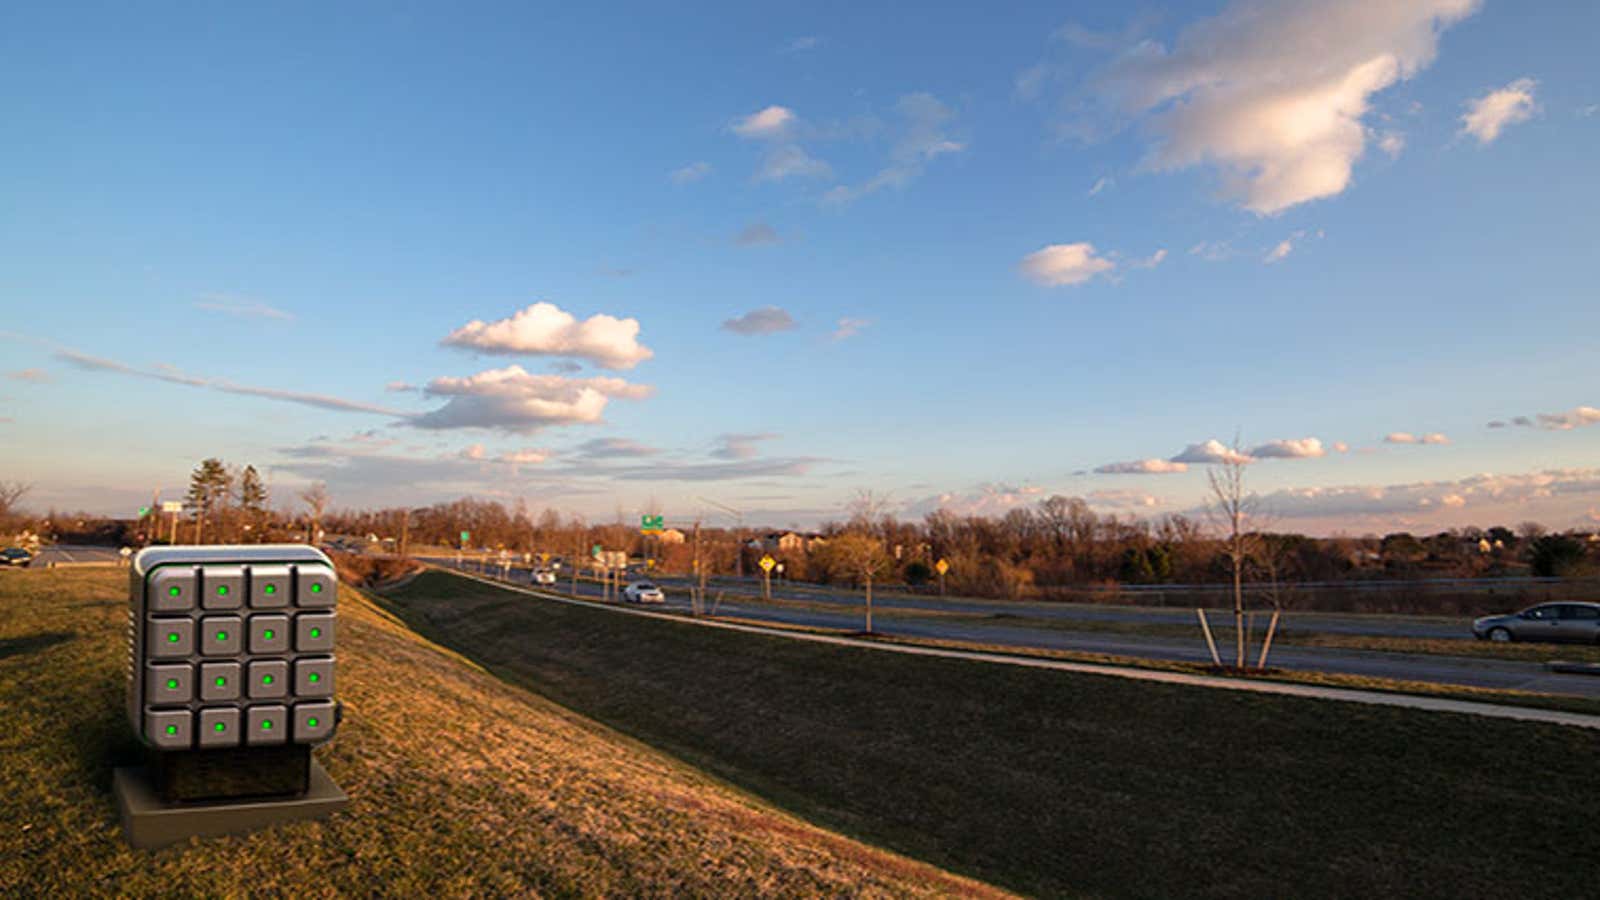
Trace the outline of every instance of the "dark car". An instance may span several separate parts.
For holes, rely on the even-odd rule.
[[[1600,603],[1578,602],[1540,604],[1517,613],[1479,618],[1473,623],[1473,631],[1476,638],[1497,641],[1581,642],[1589,643],[1600,642]]]
[[[28,567],[33,559],[33,554],[21,547],[9,547],[0,552],[0,565]]]

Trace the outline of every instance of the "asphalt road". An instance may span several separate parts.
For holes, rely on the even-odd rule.
[[[1021,648],[1038,648],[1195,663],[1210,662],[1209,653],[1198,632],[1192,610],[1156,609],[901,597],[874,598],[875,630],[890,635],[963,641]],[[1283,669],[1600,698],[1600,676],[1552,673],[1540,663],[1476,658],[1276,645],[1269,663]],[[1329,631],[1353,634],[1471,639],[1468,620],[1294,613],[1283,623],[1283,631]],[[862,612],[778,606],[757,602],[736,579],[718,579],[711,592],[725,595],[716,613],[752,620],[831,629],[858,630],[863,626]],[[1100,621],[1172,624],[1195,628],[1193,638],[1150,636],[1070,628],[1073,621],[1089,623]],[[781,599],[864,606],[861,596],[848,591],[794,590],[793,584],[773,588]],[[668,589],[667,609],[687,610],[689,605],[682,578],[654,578]],[[1048,628],[991,618],[998,614],[1053,620]],[[599,583],[579,579],[578,595],[599,599],[603,591]],[[512,567],[511,580],[527,585],[531,572]],[[971,614],[946,618],[924,613],[941,610]],[[455,558],[437,557],[425,561],[454,567]],[[564,593],[572,587],[565,577],[554,588]],[[485,574],[499,575],[501,568],[491,563]],[[485,571],[468,560],[466,570]],[[1218,649],[1227,658],[1231,645]],[[1552,647],[1552,658],[1560,656],[1560,648]]]
[[[54,545],[41,549],[35,556],[31,566],[42,568],[53,565],[121,563],[121,558],[119,552],[120,548],[113,547],[78,545]]]

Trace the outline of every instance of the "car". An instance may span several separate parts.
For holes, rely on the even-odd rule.
[[[1600,643],[1600,603],[1584,602],[1560,602],[1539,604],[1517,613],[1484,617],[1474,620],[1472,633],[1479,639],[1501,642],[1519,641]]]
[[[9,547],[0,552],[0,565],[10,566],[27,567],[31,564],[34,555],[22,547]]]
[[[637,581],[628,584],[623,591],[623,598],[626,602],[664,604],[665,600],[664,592],[658,587],[649,581]]]
[[[554,585],[557,579],[553,571],[546,569],[540,569],[535,572],[533,576],[534,583],[545,585]]]

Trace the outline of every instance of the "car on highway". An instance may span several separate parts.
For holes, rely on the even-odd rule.
[[[27,567],[31,564],[34,555],[22,547],[9,547],[0,552],[0,565],[10,566]]]
[[[623,591],[623,598],[626,602],[664,604],[665,600],[664,592],[653,583],[646,581],[637,581],[628,584]]]
[[[555,573],[548,569],[540,569],[535,572],[533,576],[534,583],[545,585],[554,585],[557,579]]]
[[[1518,641],[1600,643],[1600,603],[1580,602],[1542,603],[1516,613],[1484,617],[1474,620],[1472,633],[1479,639],[1501,642]]]

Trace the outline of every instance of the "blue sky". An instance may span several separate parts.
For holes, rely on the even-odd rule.
[[[992,513],[1062,492],[1126,516],[1193,510],[1203,494],[1207,440],[1256,451],[1250,481],[1286,527],[1358,532],[1537,519],[1565,528],[1600,518],[1600,401],[1593,260],[1600,249],[1600,68],[1592,54],[1600,13],[1593,4],[1341,3],[1114,5],[972,5],[908,17],[894,5],[614,7],[548,12],[510,4],[132,8],[47,5],[1,12],[0,281],[0,467],[35,486],[28,503],[118,513],[174,490],[202,455],[262,467],[285,506],[308,480],[325,479],[337,505],[421,503],[473,493],[607,518],[657,502],[674,518],[694,516],[708,496],[778,525],[829,518],[861,487],[888,493],[907,516],[940,507]]]

